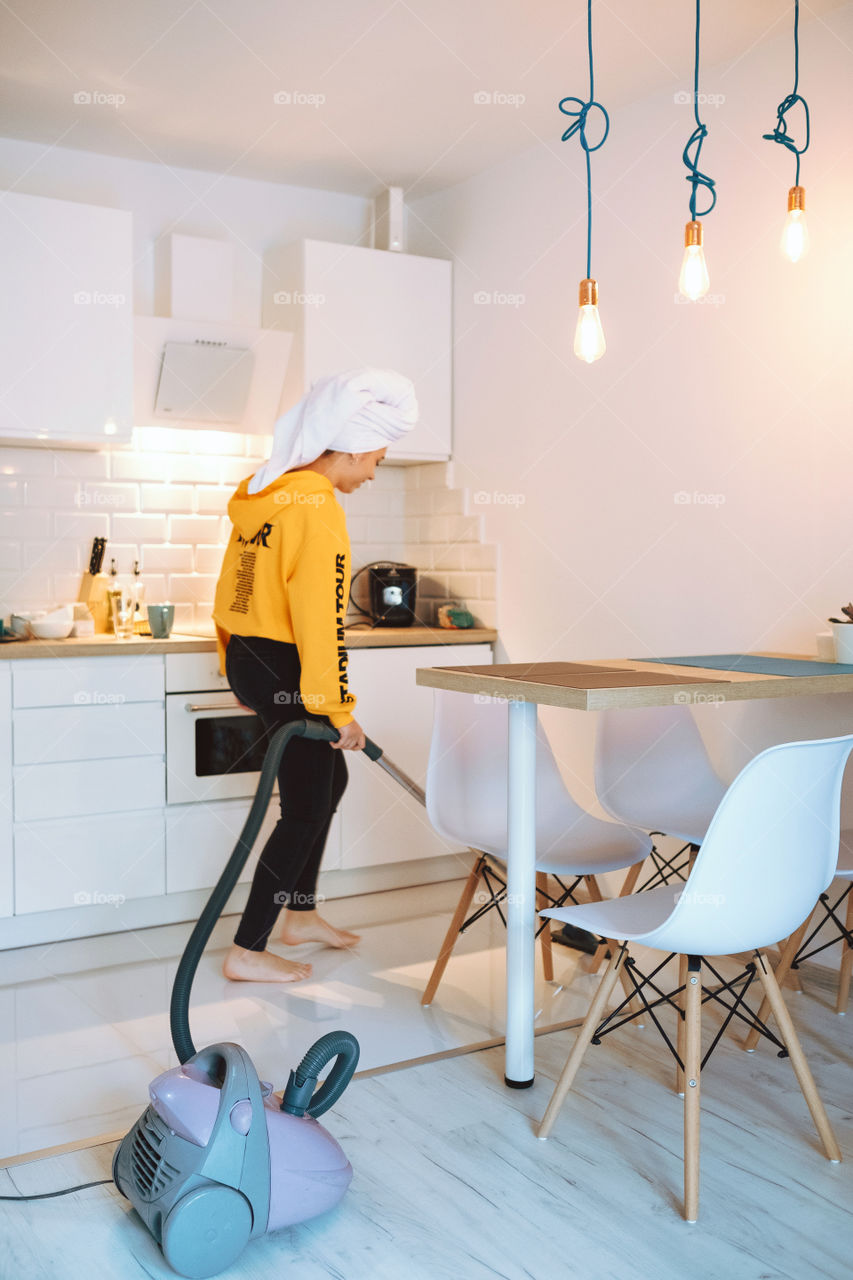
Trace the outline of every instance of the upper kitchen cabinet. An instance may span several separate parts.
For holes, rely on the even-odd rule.
[[[94,447],[130,437],[132,422],[132,265],[131,214],[122,210],[5,191],[0,200],[0,258],[3,340],[0,346],[0,439],[18,443]]]
[[[281,410],[291,407],[319,376],[365,365],[396,370],[413,380],[419,405],[419,424],[405,437],[388,448],[388,460],[442,460],[451,454],[451,262],[440,259],[313,240],[302,240],[269,254],[265,264],[264,325],[294,332],[294,345],[282,396]]]

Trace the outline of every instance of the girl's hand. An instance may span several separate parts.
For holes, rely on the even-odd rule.
[[[354,720],[338,729],[340,739],[330,744],[334,749],[355,750],[362,750],[365,745],[365,735],[359,724]]]

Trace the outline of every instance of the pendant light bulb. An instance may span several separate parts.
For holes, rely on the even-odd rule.
[[[781,237],[780,248],[784,256],[793,263],[798,262],[809,250],[809,239],[804,207],[805,203],[805,192],[802,186],[794,186],[788,192],[788,211]]]
[[[685,247],[679,279],[679,292],[688,299],[694,301],[708,293],[710,283],[704,255],[702,225],[700,221],[692,220],[686,224],[684,241]]]
[[[587,278],[580,282],[579,291],[579,312],[574,341],[574,355],[590,364],[601,357],[606,349],[604,334],[598,310],[598,288],[595,280]]]

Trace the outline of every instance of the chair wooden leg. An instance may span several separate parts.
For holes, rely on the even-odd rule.
[[[619,977],[628,1002],[627,1009],[629,1013],[636,1016],[640,1013],[642,1006],[640,1001],[635,994],[635,989],[623,965],[619,972]],[[590,900],[599,902],[604,900],[595,876],[591,875],[584,877],[590,896]],[[595,956],[607,948],[613,956],[618,945],[615,940],[607,938],[604,943],[596,950]],[[636,1026],[641,1030],[644,1026],[644,1022],[637,1022]]]
[[[839,975],[839,981],[836,1004],[836,1012],[840,1015],[845,1015],[849,998],[851,979],[853,972],[853,949],[848,939],[844,938],[842,948],[842,956]],[[846,927],[848,934],[853,932],[853,889],[848,896],[846,919]]]
[[[554,973],[553,968],[553,957],[550,919],[546,919],[540,934],[540,942],[543,966],[544,979],[549,982],[553,980]],[[545,908],[549,905],[548,884],[548,878],[546,873],[537,873],[536,877],[537,891],[541,907]]]
[[[781,957],[776,972],[777,982],[781,985],[788,973],[792,962],[802,942],[811,918],[811,914],[800,927],[789,937],[782,950]],[[743,1047],[747,1052],[753,1052],[761,1034],[757,1026],[753,1025],[744,1042]],[[765,996],[758,1011],[758,1019],[765,1024],[771,1009],[769,999]]]
[[[685,994],[685,1043],[684,1118],[684,1218],[690,1222],[695,1222],[698,1216],[700,1155],[700,1082],[701,1060],[701,1015],[702,1001],[701,958],[694,956],[686,957],[687,983]]]
[[[624,881],[620,890],[619,896],[627,896],[633,892],[642,869],[643,863],[638,862],[628,870]]]
[[[841,1153],[829,1122],[824,1106],[820,1097],[775,975],[765,954],[760,951],[757,955],[757,970],[789,1055],[792,1065],[828,1159],[833,1162],[841,1161]]]
[[[616,981],[623,966],[626,951],[620,946],[614,946],[612,955],[565,1065],[537,1132],[537,1137],[543,1140],[548,1137],[567,1094],[570,1089],[585,1052],[601,1020]]]
[[[464,886],[456,909],[446,934],[421,1001],[423,1007],[431,1004],[452,952],[461,927],[464,922],[483,872],[486,859],[480,855],[475,861]]]
[[[687,958],[685,954],[679,955],[678,986],[685,988],[678,999],[683,1015],[678,1017],[676,1050],[679,1058],[684,1064],[686,1047],[686,1021],[683,1012],[686,1007]],[[676,1065],[675,1082],[675,1092],[680,1096],[684,1096],[684,1072],[683,1067]]]

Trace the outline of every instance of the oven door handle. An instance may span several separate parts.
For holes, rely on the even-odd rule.
[[[229,711],[237,713],[256,714],[249,709],[236,702],[232,703],[202,704],[185,704],[185,711],[189,713],[205,712],[210,711]]]

